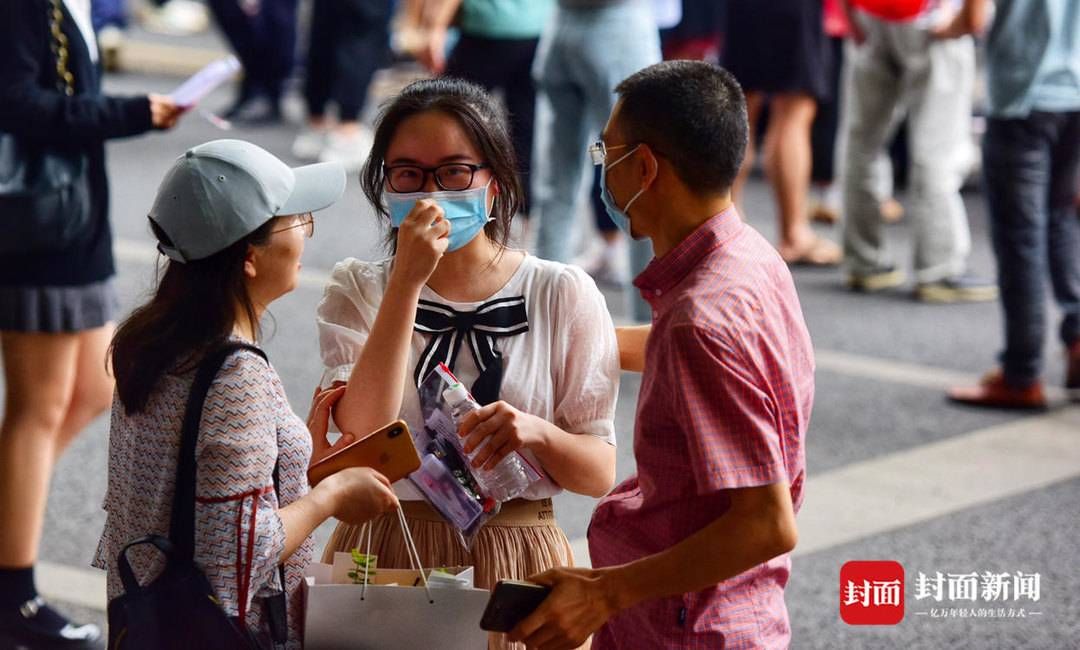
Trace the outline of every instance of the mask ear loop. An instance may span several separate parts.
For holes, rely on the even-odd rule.
[[[646,188],[643,187],[630,199],[622,209],[624,213],[628,214],[628,211],[633,203],[645,192]]]
[[[628,215],[628,211],[633,203],[645,192],[646,188],[642,187],[622,208],[618,208],[625,214]],[[628,152],[604,168],[604,172],[621,162],[634,153],[640,148],[641,144],[635,146]],[[613,204],[615,197],[611,196]]]
[[[605,171],[608,170],[621,162],[637,151],[640,148],[641,144],[637,144],[629,151],[605,167],[604,168]]]
[[[484,196],[485,216],[486,220],[485,225],[495,220],[491,215],[494,209],[494,205],[495,199],[492,200],[489,208],[487,197],[492,183],[495,179],[492,176],[484,187]]]

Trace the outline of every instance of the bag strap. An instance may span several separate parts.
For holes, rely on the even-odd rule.
[[[62,0],[50,0],[49,22],[51,37],[50,48],[54,55],[56,62],[57,84],[60,91],[69,96],[74,95],[74,77],[68,66],[69,54],[69,40],[62,30],[63,20],[63,9],[61,5]]]
[[[258,355],[268,362],[265,352],[253,345],[237,342],[227,342],[207,354],[197,369],[185,410],[170,525],[170,538],[177,551],[172,556],[176,562],[194,563],[194,514],[196,498],[196,463],[195,454],[201,418],[209,388],[227,358],[236,351],[247,350]],[[278,568],[282,591],[278,594],[264,599],[268,626],[275,646],[285,644],[288,639],[285,563],[279,563]],[[273,473],[273,486],[280,499],[279,462],[275,462]],[[239,621],[242,629],[245,622]]]
[[[271,638],[275,646],[284,646],[288,640],[287,607],[287,587],[284,561],[277,566],[282,590],[278,593],[263,599],[264,610]],[[279,506],[281,496],[279,475],[280,461],[275,463],[273,478],[274,488],[279,500]]]
[[[257,347],[249,344],[231,341],[222,344],[206,355],[197,369],[186,406],[182,428],[180,449],[177,461],[176,479],[172,507],[169,536],[177,551],[174,557],[176,561],[190,563],[194,562],[194,520],[196,493],[196,463],[195,454],[200,422],[208,390],[226,359],[237,350],[248,350],[267,360],[265,353]]]
[[[395,511],[402,532],[411,568],[417,571],[430,603],[434,604],[434,602],[419,554],[412,535],[402,510],[398,507]],[[361,528],[358,542],[366,537],[365,553],[370,559],[372,542],[372,530],[375,526],[370,522],[365,522]],[[364,573],[364,579],[361,591],[361,600],[365,599],[369,578],[368,568],[371,563],[366,563]]]

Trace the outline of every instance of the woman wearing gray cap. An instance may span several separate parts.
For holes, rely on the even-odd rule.
[[[329,206],[342,195],[346,179],[340,164],[326,163],[292,169],[256,145],[236,140],[221,140],[197,146],[178,159],[164,179],[148,218],[161,250],[169,259],[154,296],[119,326],[111,351],[117,382],[110,437],[106,525],[93,564],[107,570],[110,602],[124,592],[117,556],[127,543],[149,533],[168,537],[184,412],[197,366],[225,344],[258,342],[260,319],[269,303],[295,288],[305,239],[314,233],[312,212]],[[315,402],[307,425],[292,412],[277,373],[257,348],[247,347],[227,355],[206,393],[195,446],[194,562],[206,575],[224,611],[261,639],[270,635],[261,600],[285,589],[289,647],[300,647],[302,610],[298,593],[304,568],[312,558],[311,531],[331,515],[358,524],[398,505],[387,479],[371,469],[353,467],[328,478],[309,491],[306,476],[315,441],[324,443],[330,407],[343,391],[323,393]],[[160,555],[134,557],[133,567],[143,583],[161,570]],[[285,586],[280,585],[278,565],[284,564]]]

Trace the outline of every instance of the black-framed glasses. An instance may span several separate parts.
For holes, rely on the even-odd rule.
[[[471,187],[476,171],[489,168],[488,164],[480,164],[456,162],[443,164],[433,167],[425,167],[414,165],[384,165],[383,170],[388,184],[393,192],[400,193],[411,193],[421,191],[425,184],[429,174],[433,175],[437,186],[443,191],[463,191]]]
[[[633,146],[630,144],[607,145],[603,140],[598,140],[588,147],[588,152],[594,166],[599,166],[604,164],[606,160],[608,151]]]
[[[271,231],[271,234],[282,232],[298,228],[304,228],[304,233],[307,238],[312,238],[314,233],[314,221],[313,214],[310,212],[299,216],[298,222],[292,225]]]

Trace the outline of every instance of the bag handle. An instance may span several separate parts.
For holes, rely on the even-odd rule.
[[[174,546],[170,540],[159,535],[147,535],[130,542],[124,546],[118,554],[117,565],[122,585],[126,594],[134,594],[143,589],[134,573],[127,556],[128,551],[134,547],[147,544],[154,546],[160,552],[171,562],[174,552]]]
[[[429,603],[434,603],[427,579],[414,540],[401,508],[396,508],[397,519],[402,531],[411,568],[417,571],[423,584]],[[365,555],[371,557],[372,531],[373,526],[367,521],[362,527],[360,533],[360,538],[366,537]],[[361,592],[361,600],[365,599],[368,578],[369,562],[364,566],[364,579]]]

